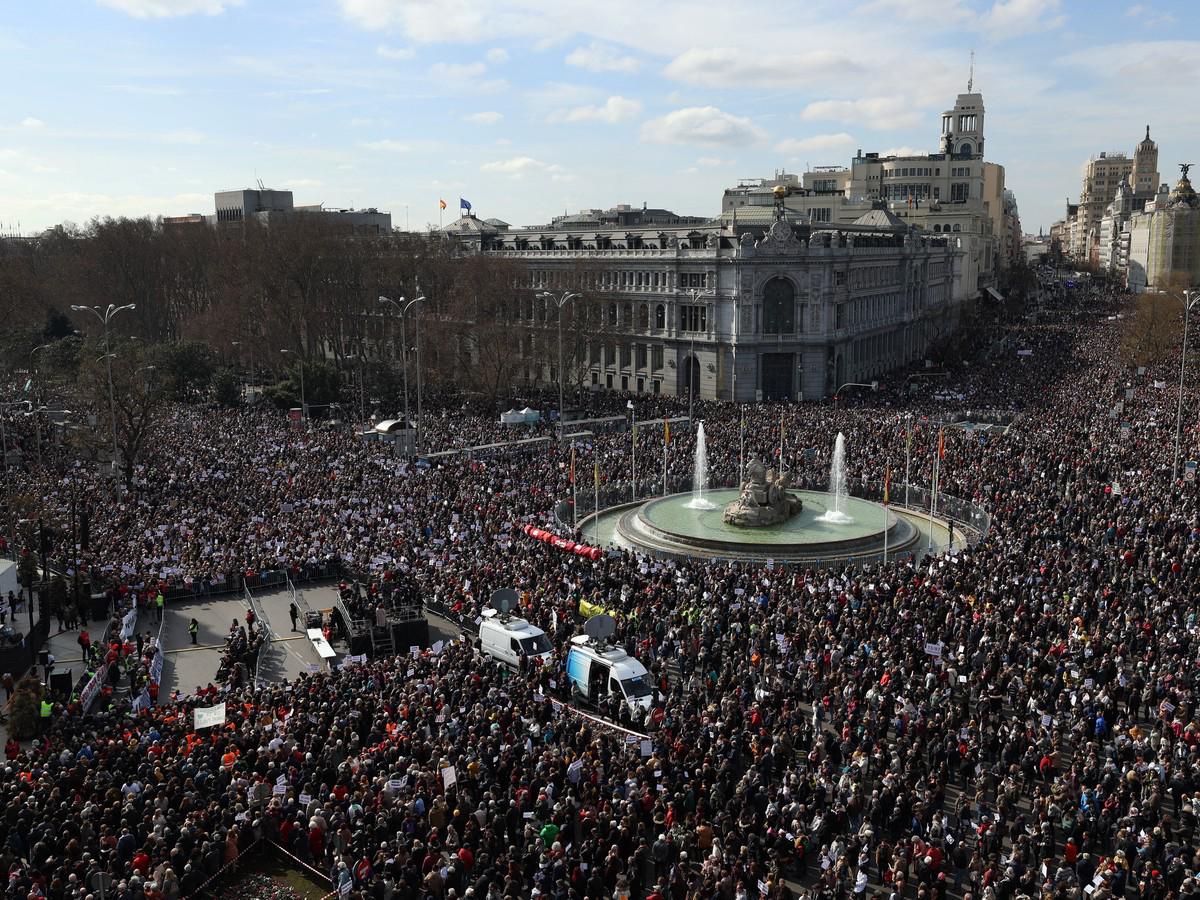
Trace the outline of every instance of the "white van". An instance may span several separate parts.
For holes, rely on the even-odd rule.
[[[578,635],[572,638],[567,660],[567,674],[574,696],[594,705],[606,696],[619,696],[633,709],[639,708],[649,709],[653,703],[654,685],[644,665],[619,647],[604,643],[596,644],[586,635]]]
[[[532,663],[537,658],[544,664],[550,664],[552,657],[552,646],[544,631],[521,618],[515,618],[499,613],[494,609],[484,609],[476,646],[481,652],[502,662],[513,669],[518,669],[520,653],[524,652]]]

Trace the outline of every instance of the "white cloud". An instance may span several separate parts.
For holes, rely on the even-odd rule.
[[[796,154],[808,151],[828,151],[839,150],[853,146],[856,139],[845,131],[831,134],[820,134],[801,139],[787,139],[776,145],[776,151],[785,154]]]
[[[190,129],[178,129],[171,131],[161,133],[159,136],[161,140],[168,143],[181,144],[199,144],[204,142],[206,136],[201,132]]]
[[[878,21],[893,22],[897,20],[938,27],[949,27],[970,26],[977,21],[976,15],[963,0],[873,0],[854,10],[856,15]]]
[[[429,70],[429,76],[441,80],[459,81],[481,77],[486,71],[486,64],[482,62],[466,63],[448,63],[440,62],[432,65]]]
[[[889,129],[907,127],[919,124],[922,118],[919,111],[913,108],[912,103],[899,96],[871,97],[856,100],[825,100],[809,103],[800,114],[804,121],[825,121],[830,120],[862,125],[874,129]]]
[[[507,62],[510,58],[508,52],[502,48],[492,48],[487,51],[485,55],[486,61],[493,64],[499,64]]]
[[[491,125],[500,121],[503,117],[501,113],[494,111],[482,111],[465,116],[465,121],[477,124]]]
[[[400,141],[392,139],[381,139],[362,143],[363,147],[370,150],[379,151],[401,153],[409,151],[410,146]]]
[[[1032,32],[1057,28],[1065,22],[1067,16],[1057,14],[1060,6],[1060,0],[999,0],[981,17],[980,28],[991,37],[1011,37]]]
[[[642,104],[638,101],[618,96],[610,96],[602,106],[581,106],[573,108],[564,113],[551,118],[569,122],[579,122],[596,121],[614,124],[636,117],[642,111]]]
[[[564,59],[567,64],[595,72],[618,72],[631,73],[636,71],[640,65],[639,61],[632,56],[626,55],[614,47],[597,42],[593,42],[588,45],[576,48]]]
[[[556,176],[563,175],[565,170],[560,166],[546,163],[537,159],[527,156],[520,156],[503,160],[499,160],[481,165],[481,171],[509,175],[515,178],[519,178],[529,174],[545,172]]]
[[[704,168],[713,168],[728,167],[735,164],[735,160],[728,160],[715,157],[706,157],[697,158],[696,166]]]
[[[681,108],[644,124],[641,133],[641,140],[648,143],[689,143],[713,145],[741,145],[759,142],[766,139],[766,133],[748,118],[734,116],[715,107],[714,106]]]
[[[1126,11],[1125,16],[1134,17],[1141,15],[1145,11],[1145,7],[1140,3],[1135,3]]]
[[[732,84],[777,87],[783,85],[812,84],[814,71],[820,71],[823,77],[847,76],[862,71],[861,66],[846,55],[833,51],[806,48],[804,54],[788,55],[758,54],[735,48],[693,48],[677,56],[665,67],[664,72],[669,78],[690,84],[726,88]]]
[[[376,48],[376,55],[384,59],[399,60],[405,60],[413,58],[416,52],[411,48],[405,47],[393,47],[385,45],[381,45]]]
[[[21,122],[21,126],[25,128],[34,129],[44,127],[45,123],[43,120],[35,117],[25,117]]]
[[[1200,76],[1200,41],[1168,40],[1119,43],[1094,46],[1068,54],[1056,61],[1061,65],[1087,69],[1100,79],[1112,79],[1123,91],[1135,87],[1157,89],[1159,95],[1176,91],[1190,91],[1195,79]]]
[[[242,4],[242,0],[98,0],[102,5],[125,13],[136,18],[169,18],[196,14],[215,15],[222,13],[228,7]]]

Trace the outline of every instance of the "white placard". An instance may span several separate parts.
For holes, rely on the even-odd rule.
[[[447,789],[456,784],[456,771],[454,766],[449,766],[441,769],[441,774],[444,786]]]
[[[198,730],[223,724],[226,720],[226,705],[223,701],[211,707],[198,707],[194,709],[194,729]]]

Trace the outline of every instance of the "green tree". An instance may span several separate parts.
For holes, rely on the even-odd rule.
[[[194,400],[205,395],[210,388],[215,370],[213,350],[202,342],[185,342],[187,343],[163,345],[155,348],[152,357],[160,378],[165,381],[168,393],[176,400],[183,402]]]
[[[233,370],[227,367],[223,367],[217,370],[212,380],[214,398],[219,405],[230,408],[239,406],[241,402],[241,388],[237,377]]]

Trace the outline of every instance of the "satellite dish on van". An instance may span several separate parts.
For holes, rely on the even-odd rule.
[[[608,614],[598,614],[588,619],[584,626],[584,632],[591,640],[599,644],[606,642],[616,631],[616,621]]]
[[[502,616],[518,606],[519,599],[518,593],[513,588],[501,588],[492,592],[490,600],[490,605]]]

